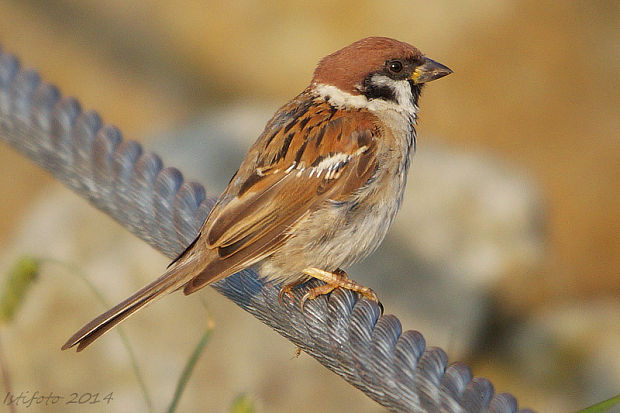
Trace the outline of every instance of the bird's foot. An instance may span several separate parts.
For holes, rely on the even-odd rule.
[[[312,288],[303,296],[300,303],[301,311],[303,312],[305,302],[309,299],[312,300],[322,295],[330,294],[335,288],[342,288],[356,292],[369,300],[378,304],[383,314],[383,307],[373,290],[358,283],[348,278],[347,273],[340,269],[332,272],[311,267],[303,270],[304,274],[311,276],[325,282],[324,285]]]

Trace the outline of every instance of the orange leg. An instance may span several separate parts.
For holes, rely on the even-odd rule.
[[[328,294],[336,288],[342,288],[356,292],[368,299],[377,303],[383,309],[376,294],[370,288],[363,286],[348,278],[347,274],[342,270],[339,269],[333,272],[331,272],[311,267],[303,270],[303,273],[318,279],[326,283],[325,285],[319,286],[311,289],[302,297],[300,305],[302,312],[304,304],[307,299],[314,299],[322,295]]]

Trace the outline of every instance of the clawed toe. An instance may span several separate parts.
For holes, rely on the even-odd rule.
[[[312,300],[322,295],[326,295],[330,293],[336,288],[338,287],[338,285],[328,284],[312,288],[309,291],[305,293],[300,302],[300,309],[303,313],[305,303],[308,299]]]
[[[282,286],[279,292],[278,296],[278,300],[280,304],[281,305],[285,305],[284,304],[283,298],[286,294],[289,298],[292,303],[294,301],[294,297],[292,291],[292,289],[296,287],[304,282],[304,280],[300,280],[290,283],[286,284]]]
[[[278,296],[278,300],[280,304],[280,305],[284,305],[283,297],[286,295],[287,296],[292,300],[293,300],[293,296],[291,291],[289,290],[291,289],[285,289],[284,287],[280,289]]]

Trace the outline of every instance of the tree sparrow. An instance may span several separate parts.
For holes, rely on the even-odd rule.
[[[284,283],[279,296],[311,278],[318,278],[326,284],[309,290],[302,302],[341,288],[352,290],[371,300],[378,301],[374,292],[348,278],[340,268],[349,266],[373,252],[382,241],[400,206],[411,158],[415,148],[415,129],[420,93],[424,84],[452,73],[449,68],[426,57],[413,46],[390,38],[370,37],[356,42],[322,59],[316,69],[310,85],[296,97],[277,111],[249,151],[238,170],[202,225],[199,235],[159,278],[84,326],[63,345],[62,350],[75,346],[79,352],[118,323],[161,296],[181,288],[187,295],[253,265],[265,279]]]

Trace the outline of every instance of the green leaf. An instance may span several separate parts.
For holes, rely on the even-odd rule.
[[[40,262],[32,257],[21,257],[10,271],[5,283],[0,299],[0,323],[7,323],[12,321],[19,308],[22,304],[29,289],[38,275],[40,270]]]

